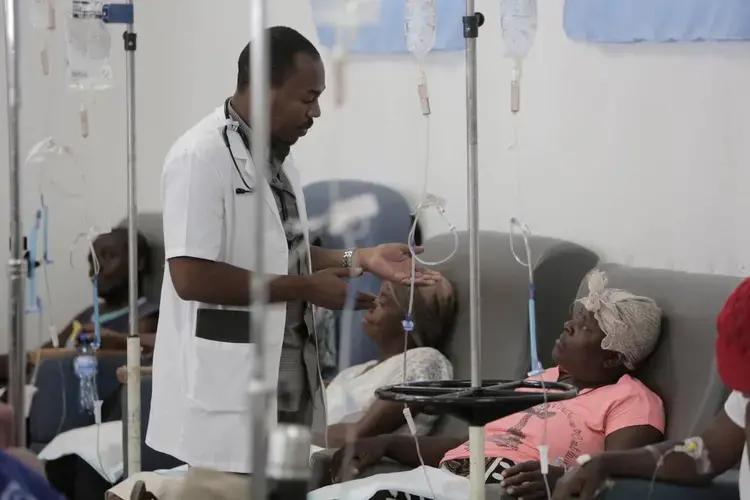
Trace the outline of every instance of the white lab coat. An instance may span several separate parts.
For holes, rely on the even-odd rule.
[[[153,390],[147,444],[156,450],[169,454],[192,466],[237,473],[251,473],[250,452],[251,441],[250,406],[247,390],[252,363],[252,345],[211,341],[195,337],[196,317],[199,308],[215,307],[181,300],[175,292],[167,265],[164,274],[154,359]],[[229,127],[228,136],[232,151],[246,182],[254,191],[249,194],[236,194],[236,188],[245,188],[232,161],[221,134],[226,121],[223,105],[178,139],[167,155],[162,173],[162,200],[166,259],[183,256],[223,262],[252,271],[255,252],[255,196],[264,196],[265,235],[263,241],[268,274],[287,275],[289,252],[277,205],[270,187],[257,171],[238,133]],[[285,303],[268,306],[265,356],[267,377],[275,388],[278,381],[280,359],[285,323]],[[289,156],[283,167],[296,194],[300,219],[309,258],[309,240],[305,202],[297,170]],[[276,402],[274,397],[268,409],[272,423],[276,423]]]

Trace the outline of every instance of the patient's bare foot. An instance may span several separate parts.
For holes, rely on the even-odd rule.
[[[156,496],[148,491],[144,482],[139,480],[135,484],[131,493],[130,500],[158,500]]]

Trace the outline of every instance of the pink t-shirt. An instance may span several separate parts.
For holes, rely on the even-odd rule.
[[[663,404],[660,398],[639,381],[625,374],[617,383],[593,389],[583,389],[577,397],[566,401],[549,403],[547,410],[546,434],[550,462],[572,466],[579,455],[605,452],[605,437],[620,429],[633,426],[650,425],[663,432],[665,424]],[[517,463],[539,460],[538,446],[542,444],[545,425],[543,405],[539,405],[528,410],[494,421],[486,426],[485,456],[506,458]],[[443,461],[469,458],[469,443],[448,452]],[[559,368],[555,367],[544,371],[543,379],[550,382],[559,380]]]

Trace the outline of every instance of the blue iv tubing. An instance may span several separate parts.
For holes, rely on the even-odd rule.
[[[531,370],[528,375],[531,376],[535,376],[541,374],[544,370],[542,365],[538,359],[536,327],[535,294],[535,289],[534,284],[532,281],[529,286],[529,296],[528,305],[529,321],[530,343],[530,362]]]
[[[42,301],[37,292],[37,274],[36,269],[38,264],[51,264],[52,262],[49,258],[49,236],[48,209],[42,195],[41,200],[41,207],[36,211],[35,218],[35,223],[30,233],[28,241],[28,274],[29,284],[27,294],[27,305],[26,314],[40,313],[42,310]],[[42,233],[42,240],[43,246],[42,257],[42,261],[37,260],[38,255],[37,248],[40,230]]]
[[[544,369],[538,358],[536,323],[535,290],[530,246],[528,240],[530,232],[527,226],[515,217],[511,218],[511,226],[509,235],[511,251],[516,261],[523,266],[528,268],[529,292],[528,304],[530,349],[530,369],[528,377],[540,375]],[[513,227],[518,226],[521,230],[521,237],[523,237],[526,256],[526,263],[516,254],[513,239],[514,234]]]
[[[94,350],[98,350],[101,345],[100,313],[99,307],[98,282],[98,270],[94,273],[93,282],[93,305],[94,327],[94,342],[91,344]]]
[[[41,300],[37,293],[36,278],[37,246],[38,234],[41,228],[41,223],[43,215],[42,210],[37,210],[35,219],[35,223],[29,235],[28,242],[28,277],[29,283],[27,291],[27,304],[26,313],[29,314],[39,313],[41,310]]]

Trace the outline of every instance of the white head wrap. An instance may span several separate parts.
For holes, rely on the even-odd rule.
[[[594,270],[588,277],[589,296],[578,300],[586,310],[592,312],[605,337],[601,344],[602,349],[617,352],[624,356],[626,368],[632,370],[652,352],[658,340],[661,324],[661,310],[651,298],[636,296],[624,290],[606,287],[608,279],[602,271]]]

